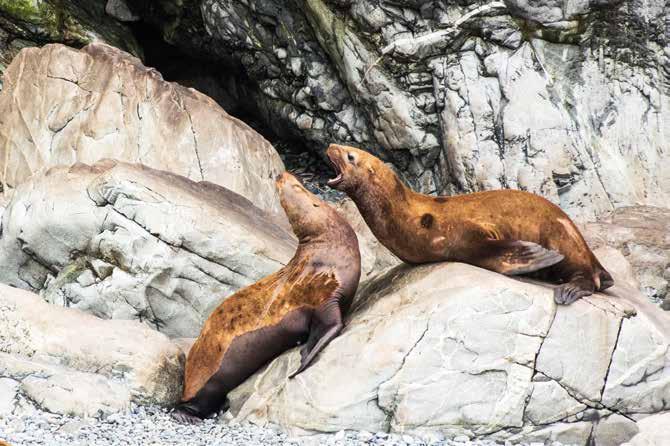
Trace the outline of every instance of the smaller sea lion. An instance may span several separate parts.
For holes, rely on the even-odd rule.
[[[568,304],[597,290],[604,290],[613,285],[613,279],[597,260],[574,223],[559,207],[538,195],[518,190],[496,190],[453,196],[433,196],[417,193],[408,188],[384,162],[365,151],[346,146],[332,145],[327,149],[327,155],[338,175],[327,184],[347,193],[355,203],[369,227],[380,242],[403,261],[414,264],[441,261],[457,261],[471,264],[508,275],[535,273],[541,278],[562,283],[554,292],[554,300],[560,304]]]
[[[301,350],[301,364],[292,377],[305,370],[324,347],[339,334],[343,327],[343,317],[349,308],[360,279],[360,255],[357,237],[350,225],[331,207],[305,189],[297,179],[288,173],[283,173],[276,179],[280,200],[299,243],[296,253],[287,265],[275,273],[237,292],[225,300],[208,318],[200,335],[189,352],[186,363],[183,395],[172,416],[182,422],[195,422],[215,412],[224,404],[227,394],[268,362],[295,345],[304,344]]]

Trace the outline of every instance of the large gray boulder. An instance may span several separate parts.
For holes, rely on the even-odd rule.
[[[195,182],[180,176],[138,165],[106,160],[91,165],[77,164],[71,167],[56,167],[33,177],[18,187],[2,217],[0,228],[0,282],[40,293],[47,301],[62,306],[77,308],[103,318],[122,319],[137,319],[172,337],[197,337],[204,320],[223,298],[282,267],[293,255],[297,244],[289,227],[233,192],[208,182]]]
[[[41,168],[78,162],[90,163],[106,158],[139,163],[185,176],[197,181],[209,181],[223,186],[249,199],[260,209],[282,214],[273,180],[284,168],[281,159],[269,142],[245,124],[229,115],[210,98],[198,92],[164,80],[156,70],[143,66],[137,58],[105,44],[91,44],[79,50],[56,44],[38,48],[26,48],[13,61],[4,75],[4,87],[0,95],[0,161],[1,183],[15,187]]]
[[[39,409],[54,413],[82,416],[103,416],[130,409],[131,403],[171,406],[180,398],[184,360],[183,352],[164,335],[135,321],[105,321],[77,310],[60,308],[48,304],[34,294],[0,284],[0,389],[0,416],[10,413],[19,414]]]
[[[138,1],[129,6],[161,29],[166,40],[183,49],[195,50],[212,60],[238,63],[250,81],[238,76],[236,84],[251,90],[242,100],[256,104],[256,114],[278,132],[299,137],[318,150],[335,141],[364,147],[390,159],[416,188],[424,192],[453,193],[505,187],[520,188],[545,195],[575,217],[587,219],[624,205],[647,204],[661,206],[670,202],[670,173],[664,167],[670,160],[668,144],[670,57],[665,21],[670,12],[668,1],[626,2],[616,0],[586,1],[549,0],[536,3],[528,0],[437,2],[409,0],[357,0],[256,1],[204,0],[189,3]]]
[[[511,441],[558,441],[568,444],[612,445],[628,440],[639,431],[635,421],[653,413],[670,412],[670,318],[621,279],[611,293],[594,295],[567,306],[555,306],[550,287],[511,278],[464,264],[444,263],[414,267],[400,265],[367,282],[360,291],[344,332],[325,349],[313,366],[294,379],[287,379],[300,362],[297,349],[281,356],[229,395],[234,419],[276,424],[297,435],[348,429],[415,434],[430,440],[461,435]]]

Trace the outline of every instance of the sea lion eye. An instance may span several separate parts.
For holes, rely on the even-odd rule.
[[[347,155],[348,160],[351,162],[353,162],[355,158],[353,154],[350,152],[348,152]]]

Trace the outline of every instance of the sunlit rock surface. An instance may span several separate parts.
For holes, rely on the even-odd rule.
[[[79,416],[101,416],[130,409],[131,403],[170,406],[181,397],[181,376],[183,372],[184,354],[166,336],[134,321],[105,321],[77,310],[61,308],[50,305],[34,294],[0,284],[0,389],[0,415],[28,413],[36,409]]]
[[[415,267],[400,265],[366,283],[360,292],[344,332],[326,348],[311,368],[291,380],[286,378],[299,364],[298,350],[283,355],[231,393],[231,412],[239,420],[278,424],[292,433],[333,432],[345,429],[407,433],[431,439],[464,435],[516,441],[538,441],[555,440],[568,444],[586,444],[592,436],[598,444],[615,444],[612,439],[625,442],[639,431],[635,420],[648,414],[670,412],[670,318],[623,280],[608,293],[587,297],[569,306],[555,306],[550,286],[520,281],[464,264],[445,263]]]

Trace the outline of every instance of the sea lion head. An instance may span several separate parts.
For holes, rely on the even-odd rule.
[[[364,184],[375,183],[386,178],[389,174],[393,175],[392,171],[378,158],[371,154],[365,151],[351,147],[331,144],[326,151],[327,156],[332,164],[337,176],[327,182],[328,186],[347,192],[354,191]]]
[[[316,196],[307,190],[297,178],[288,172],[284,172],[276,177],[276,185],[280,198],[281,204],[285,211],[294,232],[299,239],[312,238],[328,233],[329,227],[328,221],[332,219],[333,210],[325,203]]]

